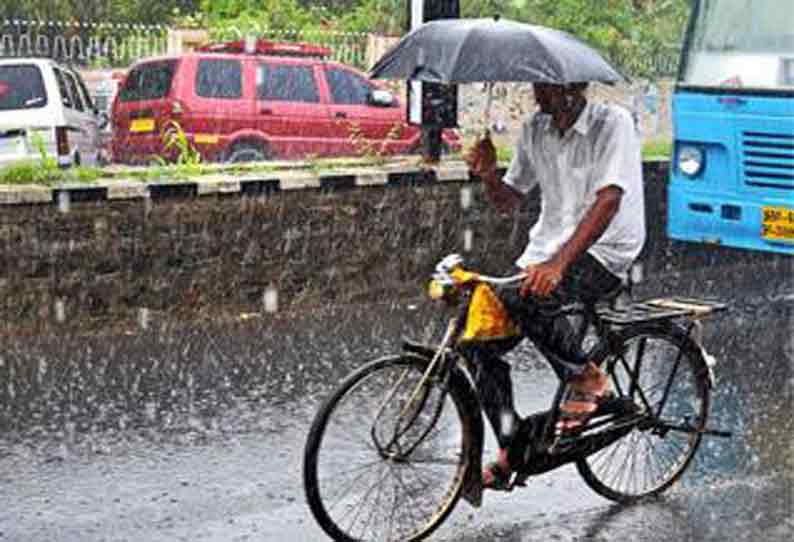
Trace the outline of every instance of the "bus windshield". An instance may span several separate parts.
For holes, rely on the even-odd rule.
[[[721,87],[737,89],[756,89],[794,90],[794,3],[790,0],[699,0],[695,6],[682,58],[683,62],[678,84],[704,87]]]

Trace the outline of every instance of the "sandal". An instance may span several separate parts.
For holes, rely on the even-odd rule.
[[[557,435],[571,435],[576,434],[581,431],[593,416],[596,415],[600,407],[614,398],[614,394],[611,390],[607,390],[600,394],[584,392],[572,389],[568,393],[567,397],[560,406],[559,411],[559,417],[556,426],[556,431]]]
[[[482,477],[484,489],[488,489],[502,491],[508,491],[511,489],[511,485],[510,481],[512,476],[512,472],[506,471],[503,468],[498,462],[492,462],[484,467]]]

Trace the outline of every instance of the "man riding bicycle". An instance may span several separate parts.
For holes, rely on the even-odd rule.
[[[467,158],[472,173],[482,178],[488,197],[500,212],[515,208],[534,186],[539,185],[542,205],[540,217],[529,233],[529,242],[516,263],[526,274],[518,292],[502,292],[502,300],[511,317],[519,324],[523,335],[531,339],[541,351],[554,354],[548,358],[561,375],[571,373],[556,428],[558,435],[572,434],[581,429],[610,395],[609,382],[595,360],[583,353],[573,326],[557,309],[573,302],[594,303],[617,290],[646,239],[640,143],[631,114],[619,107],[590,103],[585,96],[587,83],[559,84],[534,83],[533,88],[539,111],[523,123],[510,168],[501,180],[496,172],[496,150],[488,137],[479,141]],[[512,469],[507,453],[517,431],[518,419],[513,402],[510,366],[488,349],[476,351],[478,391],[487,416],[498,439],[497,460],[483,469],[484,486],[496,489],[508,487]],[[569,365],[564,368],[556,356]]]

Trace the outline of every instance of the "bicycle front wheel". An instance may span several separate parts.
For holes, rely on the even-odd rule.
[[[699,445],[709,410],[710,390],[707,367],[698,346],[678,327],[637,326],[623,330],[618,353],[607,360],[605,366],[611,376],[614,388],[619,396],[634,403],[640,419],[633,431],[613,444],[577,462],[577,469],[587,484],[598,493],[611,500],[626,503],[660,494],[680,478],[691,461]]]
[[[415,541],[423,539],[439,526],[452,510],[460,495],[466,473],[468,452],[471,445],[462,399],[453,388],[448,391],[431,379],[420,386],[428,361],[415,355],[385,357],[366,365],[348,377],[320,409],[310,430],[304,457],[304,484],[308,503],[318,523],[332,539],[340,541]]]

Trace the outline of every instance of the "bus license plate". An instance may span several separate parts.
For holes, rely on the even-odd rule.
[[[794,244],[794,209],[782,207],[765,206],[762,210],[762,237],[767,240],[793,242]]]
[[[154,131],[154,125],[155,127],[154,119],[136,119],[132,120],[129,131],[138,133],[143,132],[150,132]]]

